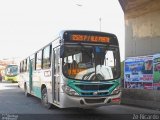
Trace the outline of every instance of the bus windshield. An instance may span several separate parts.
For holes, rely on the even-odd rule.
[[[63,63],[62,61],[63,65],[63,74],[68,78],[80,80],[91,80],[96,81],[109,80],[114,79],[119,77],[120,73],[119,74],[119,69],[120,69],[118,64],[119,60],[119,52],[117,47],[113,47],[105,46],[84,45],[80,44],[82,45],[67,45],[63,46]]]
[[[18,74],[18,66],[16,65],[9,65],[6,67],[5,74],[10,76],[14,76]]]

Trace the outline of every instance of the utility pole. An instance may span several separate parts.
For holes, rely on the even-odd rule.
[[[99,28],[101,32],[101,19],[102,20],[100,16],[99,21],[99,26],[100,28]]]

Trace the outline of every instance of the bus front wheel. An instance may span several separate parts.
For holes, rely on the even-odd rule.
[[[50,109],[52,107],[52,103],[51,105],[48,101],[47,89],[45,88],[43,88],[41,93],[42,97],[41,100],[42,104],[45,108]]]

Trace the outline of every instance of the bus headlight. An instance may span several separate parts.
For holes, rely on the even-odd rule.
[[[69,95],[76,96],[80,95],[73,89],[66,85],[63,85],[62,88],[65,93]]]
[[[121,91],[121,87],[119,86],[118,86],[112,91],[111,96],[113,94],[117,94]]]

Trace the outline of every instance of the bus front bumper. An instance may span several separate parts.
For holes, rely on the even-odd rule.
[[[60,102],[61,106],[60,106],[61,108],[76,107],[85,108],[96,107],[108,105],[116,105],[120,104],[121,100],[121,92],[117,93],[119,94],[113,95],[102,97],[86,97],[74,96],[70,96],[64,93],[59,93],[61,94],[60,97]]]
[[[5,80],[11,80],[17,82],[17,76],[12,76],[14,77],[9,76],[5,76]]]

